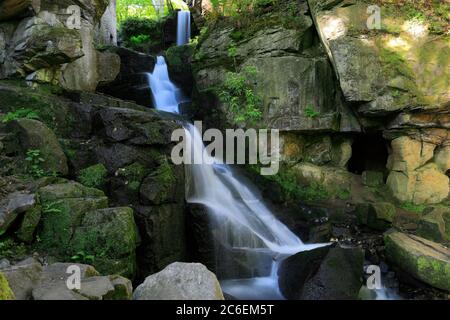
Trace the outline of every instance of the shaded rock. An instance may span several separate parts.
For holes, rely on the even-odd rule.
[[[26,211],[18,231],[17,232],[17,237],[22,241],[30,244],[33,240],[33,236],[36,229],[40,221],[41,215],[41,206],[35,206],[35,207]]]
[[[124,207],[122,208],[116,208],[100,209],[85,213],[80,225],[76,228],[70,241],[70,251],[75,254],[78,252],[83,251],[95,257],[93,264],[98,270],[104,274],[120,274],[133,277],[136,270],[136,260],[135,251],[137,243],[137,230],[134,221],[132,208]]]
[[[352,300],[357,299],[362,283],[362,277],[364,258],[364,251],[360,248],[349,248],[335,247],[330,250],[324,259],[317,272],[314,276],[308,279],[303,288],[300,299],[309,300]]]
[[[375,171],[364,171],[362,174],[362,181],[364,185],[371,187],[375,187],[382,186],[384,183],[384,176],[383,172]]]
[[[364,251],[359,248],[347,248],[326,246],[307,251],[300,252],[295,255],[290,257],[283,261],[278,272],[279,278],[280,289],[284,296],[289,299],[322,300],[334,300],[357,299],[362,283],[362,279],[364,256]]]
[[[278,271],[280,289],[283,295],[288,299],[300,299],[304,285],[309,278],[317,272],[323,260],[330,250],[330,246],[326,246],[310,250],[300,252],[284,260],[281,264]]]
[[[224,300],[223,294],[219,282],[214,274],[201,264],[195,263],[186,263],[174,262],[159,273],[147,277],[143,283],[137,287],[133,295],[133,300]]]
[[[420,237],[391,230],[384,235],[386,256],[389,260],[400,268],[414,277],[432,286],[445,290],[450,291],[450,252],[447,248],[443,246]]]
[[[2,21],[18,17],[19,16],[24,16],[32,14],[39,12],[40,6],[40,0],[4,0],[0,5],[0,21]]]
[[[26,193],[19,192],[15,192],[10,194],[4,199],[0,203],[0,235],[6,232],[9,227],[13,223],[20,213],[22,213],[26,211],[34,206],[36,201],[35,199],[35,195]]]
[[[450,168],[450,146],[447,146],[440,148],[435,152],[434,161],[442,172],[447,172]]]
[[[17,119],[12,122],[12,128],[17,131],[24,153],[29,150],[40,150],[40,155],[43,159],[42,168],[49,173],[57,173],[63,175],[68,175],[68,170],[67,159],[54,133],[44,124],[39,121],[30,119]]]
[[[8,281],[2,273],[1,271],[0,273],[0,300],[15,300],[15,296],[10,287]]]
[[[450,209],[442,207],[435,207],[431,209],[431,212],[427,213],[422,217],[420,219],[418,223],[417,234],[422,237],[432,241],[441,242],[450,241]]]
[[[366,225],[373,229],[382,231],[387,229],[391,226],[394,219],[396,213],[396,209],[394,205],[390,203],[386,202],[380,202],[376,203],[366,203],[358,204],[356,208],[356,212],[357,220],[359,224]]]
[[[143,180],[140,190],[140,198],[142,203],[146,205],[157,205],[165,203],[176,202],[184,192],[184,186],[180,186],[178,182],[183,180],[183,172],[179,170],[181,168],[172,165],[167,162],[164,162],[152,173]]]
[[[136,52],[127,48],[119,47],[110,47],[107,50],[116,54],[121,58],[120,70],[115,80],[109,83],[105,84],[100,83],[97,89],[98,91],[121,99],[132,100],[138,104],[150,107],[153,105],[152,100],[151,93],[148,87],[148,79],[145,72],[152,72],[156,61],[155,57]]]
[[[160,271],[169,264],[178,261],[182,261],[186,259],[186,238],[184,206],[182,202],[175,204],[168,204],[157,206],[139,206],[136,210],[136,220],[141,238],[141,244],[137,249],[137,256],[139,267],[140,277],[145,277],[150,274]]]

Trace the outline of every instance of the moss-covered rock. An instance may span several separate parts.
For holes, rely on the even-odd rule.
[[[450,241],[450,208],[442,207],[435,207],[431,208],[431,212],[428,212],[419,220],[418,225],[417,234],[422,237],[431,240],[431,241],[442,242]]]
[[[429,284],[437,288],[450,291],[450,252],[446,247],[422,238],[391,230],[384,234],[384,239],[386,251],[386,257],[393,263],[412,276]]]
[[[100,273],[107,274],[120,274],[129,277],[133,277],[136,270],[136,262],[135,249],[137,245],[137,231],[133,216],[133,209],[124,207],[122,208],[114,208],[102,209],[86,212],[80,226],[76,229],[70,242],[70,248],[73,253],[84,252],[88,255],[93,255],[93,264]]]
[[[394,219],[396,213],[396,209],[394,205],[390,203],[386,202],[381,202],[377,203],[366,203],[358,204],[356,208],[356,215],[358,223],[365,225],[376,230],[380,230],[382,231],[387,229],[391,226]]]
[[[30,244],[33,240],[34,233],[40,221],[41,217],[41,213],[42,207],[38,205],[31,209],[25,212],[24,216],[19,229],[17,232],[17,237],[22,241]]]
[[[67,159],[60,145],[54,132],[41,122],[33,119],[16,119],[11,124],[11,128],[18,134],[24,154],[25,153],[30,150],[38,150],[40,156],[43,160],[41,165],[43,170],[48,173],[55,173],[63,175],[68,175],[68,170]]]
[[[100,189],[104,189],[106,185],[106,180],[108,172],[106,168],[103,164],[97,164],[81,170],[79,171],[78,177],[78,181],[84,185],[88,187],[96,188]]]
[[[15,298],[14,294],[9,286],[8,282],[4,275],[0,272],[0,300],[15,300]]]

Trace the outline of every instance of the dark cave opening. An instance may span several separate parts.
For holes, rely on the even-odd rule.
[[[366,133],[355,136],[352,145],[352,155],[348,163],[348,170],[353,173],[360,175],[364,171],[379,171],[384,172],[386,171],[386,167],[388,155],[388,143],[383,137],[381,132],[376,132],[372,133]]]

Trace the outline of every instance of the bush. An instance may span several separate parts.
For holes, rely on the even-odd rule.
[[[81,170],[78,176],[78,181],[87,187],[91,187],[100,189],[104,188],[105,184],[106,184],[107,170],[103,164],[97,164]]]
[[[144,18],[131,17],[125,20],[121,25],[119,32],[120,38],[124,46],[135,50],[148,53],[154,46],[163,46],[163,36],[164,38],[163,29],[166,19],[155,20]]]

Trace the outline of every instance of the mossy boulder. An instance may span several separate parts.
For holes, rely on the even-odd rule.
[[[140,189],[140,197],[143,204],[157,205],[165,203],[175,202],[175,199],[179,199],[180,189],[177,182],[181,179],[178,178],[179,171],[178,168],[170,164],[166,161],[161,164],[156,170],[144,179]]]
[[[82,252],[93,256],[94,259],[92,263],[101,274],[120,274],[130,277],[134,276],[136,269],[136,260],[135,251],[138,239],[137,230],[133,216],[133,209],[126,207],[120,208],[111,208],[103,209],[87,212],[81,222],[80,226],[76,229],[70,242],[71,251],[75,253]]]
[[[67,261],[73,258],[79,260],[88,260],[101,272],[105,274],[121,274],[131,277],[135,274],[135,250],[137,243],[137,231],[134,221],[132,208],[107,208],[108,200],[100,190],[86,187],[76,182],[69,182],[60,184],[51,185],[38,189],[42,204],[42,226],[38,234],[41,240],[39,247],[44,251]]]
[[[15,300],[15,298],[14,294],[9,286],[8,282],[4,275],[0,272],[0,300]]]
[[[81,170],[80,170],[77,180],[84,185],[88,187],[96,188],[100,189],[104,189],[106,185],[106,181],[108,173],[106,167],[102,164],[97,164]]]
[[[68,170],[67,159],[62,149],[54,132],[41,122],[36,120],[23,118],[12,121],[11,127],[18,135],[24,154],[29,150],[39,150],[40,156],[43,160],[41,167],[48,173],[55,173],[63,175],[68,175]]]
[[[380,202],[376,203],[366,203],[358,204],[356,208],[356,215],[358,224],[366,225],[371,228],[377,230],[383,231],[387,229],[391,226],[394,219],[396,213],[396,209],[394,205],[390,203],[386,202]]]
[[[420,236],[432,241],[443,242],[450,241],[450,208],[442,207],[432,207],[431,211],[425,212],[425,215],[419,220],[418,225],[417,234]]]
[[[442,245],[433,242],[417,236],[407,234],[393,230],[389,230],[384,236],[386,256],[390,261],[412,276],[430,285],[440,289],[450,291],[450,250]]]

